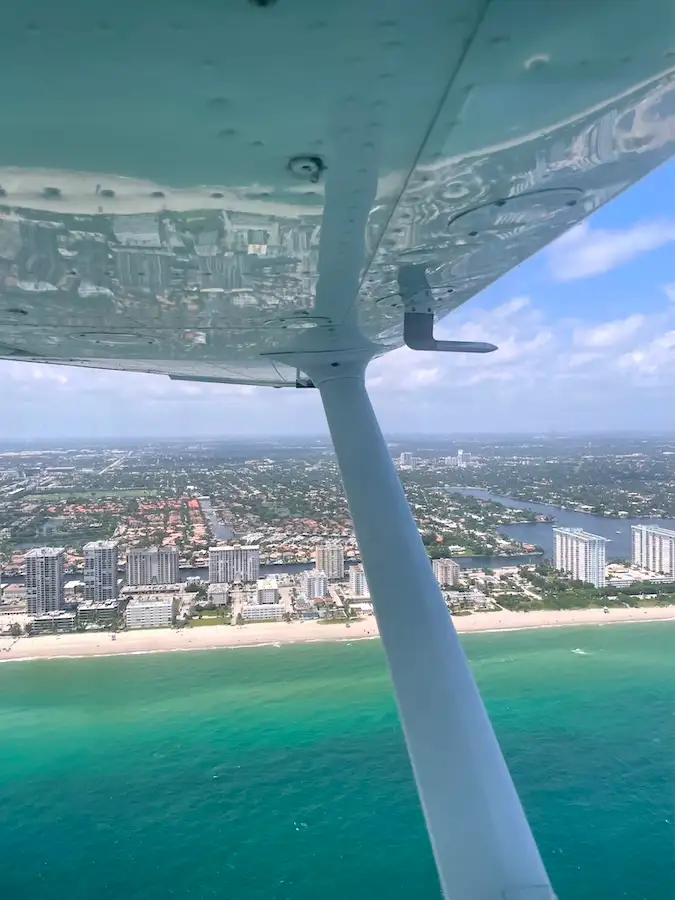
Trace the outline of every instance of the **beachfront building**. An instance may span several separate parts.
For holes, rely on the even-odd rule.
[[[219,583],[207,586],[207,602],[216,607],[227,607],[230,601],[230,594],[229,587],[227,584]],[[185,597],[190,597],[189,592]]]
[[[29,632],[31,635],[73,632],[76,628],[76,614],[63,610],[55,610],[43,614],[36,617],[29,625]]]
[[[436,579],[441,587],[449,587],[455,585],[459,581],[460,567],[456,562],[449,558],[433,559],[432,566]]]
[[[345,564],[344,563],[344,550],[342,544],[338,541],[327,541],[316,546],[314,552],[315,569],[319,572],[323,572],[329,580],[340,580],[344,579]]]
[[[463,611],[484,611],[494,608],[494,601],[478,589],[473,588],[467,591],[447,591],[445,594],[446,603],[451,612],[457,613]]]
[[[253,621],[278,620],[282,618],[286,610],[282,603],[267,604],[245,603],[241,607],[241,614],[243,619],[247,621]]]
[[[632,563],[634,567],[645,570],[650,573],[668,575],[675,575],[675,530],[668,529],[653,525],[632,525],[631,530],[632,552]]]
[[[354,565],[349,570],[349,589],[352,596],[357,597],[368,597],[370,596],[366,578],[362,565]]]
[[[96,603],[116,599],[118,592],[118,551],[116,542],[109,540],[91,541],[84,545],[84,598],[86,602]]]
[[[272,576],[257,580],[256,591],[257,603],[262,604],[276,604],[279,600],[279,591],[277,579]]]
[[[64,554],[64,548],[42,547],[29,550],[25,557],[25,578],[27,609],[29,615],[38,616],[61,609],[64,602],[64,580],[63,576]]]
[[[554,538],[554,568],[567,574],[573,579],[591,584],[597,588],[605,587],[606,583],[605,569],[606,565],[606,538],[589,533],[580,528],[553,528]]]
[[[84,593],[84,581],[79,579],[72,579],[64,582],[64,601],[67,605],[83,599]]]
[[[136,548],[128,550],[126,560],[126,584],[131,585],[161,585],[177,583],[179,579],[179,557],[177,548],[170,546],[154,547],[147,548]]]
[[[259,546],[253,545],[232,546],[228,545],[218,545],[209,548],[209,579],[210,583],[256,582],[259,576],[260,562],[260,555]]]
[[[99,601],[89,601],[79,604],[77,608],[77,623],[79,627],[98,627],[102,628],[109,627],[116,623],[119,612],[119,600],[115,598],[111,599]]]
[[[321,599],[328,595],[328,578],[325,572],[316,570],[310,570],[303,573],[301,580],[302,590],[308,600]]]
[[[172,625],[175,619],[177,603],[175,593],[159,594],[130,600],[125,609],[125,626],[130,629],[167,627]]]

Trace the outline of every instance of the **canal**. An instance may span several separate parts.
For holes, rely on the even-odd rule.
[[[607,538],[611,543],[607,545],[607,559],[629,559],[631,555],[631,526],[639,524],[651,524],[670,529],[675,529],[675,520],[654,518],[621,518],[600,516],[545,504],[518,500],[513,498],[494,494],[484,489],[472,488],[448,488],[448,491],[492,501],[511,508],[526,509],[556,518],[554,523],[546,522],[522,523],[500,526],[499,531],[509,538],[526,543],[535,544],[543,548],[546,557],[553,557],[553,527],[557,526],[581,528],[589,532]]]

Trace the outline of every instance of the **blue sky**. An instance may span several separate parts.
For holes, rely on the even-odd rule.
[[[440,337],[493,341],[501,349],[488,357],[414,353],[404,348],[372,363],[368,377],[372,399],[386,433],[640,431],[667,430],[673,426],[675,331],[674,215],[675,169],[672,160],[445,320],[438,330]],[[325,433],[325,424],[317,392],[176,383],[164,377],[0,362],[0,414],[5,438],[228,436]]]

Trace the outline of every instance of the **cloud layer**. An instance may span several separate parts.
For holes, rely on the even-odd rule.
[[[664,219],[640,222],[628,228],[612,229],[592,227],[590,222],[586,221],[572,229],[552,244],[548,251],[549,270],[556,281],[564,282],[597,276],[628,263],[649,252],[660,248],[675,241],[675,221]]]
[[[663,310],[649,315],[640,313],[590,324],[577,319],[556,317],[554,310],[541,307],[525,296],[515,297],[490,310],[467,306],[437,326],[438,337],[463,340],[485,340],[498,344],[499,351],[485,356],[421,353],[403,348],[371,363],[367,383],[384,429],[391,432],[516,431],[669,427],[675,351],[675,331],[665,292]],[[0,365],[0,409],[5,437],[112,436],[147,436],[315,434],[326,430],[317,392],[172,382],[164,377],[2,361]]]

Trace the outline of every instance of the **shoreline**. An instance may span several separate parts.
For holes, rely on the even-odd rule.
[[[377,639],[379,635],[375,618],[369,616],[349,624],[321,624],[315,620],[307,621],[256,623],[241,626],[221,625],[197,628],[136,630],[128,632],[118,632],[114,642],[109,632],[91,632],[14,638],[0,635],[0,662],[83,658],[224,649],[304,643],[319,643]],[[453,621],[458,632],[464,634],[595,625],[628,624],[642,622],[675,621],[675,605],[667,607],[654,607],[611,609],[607,614],[600,608],[573,610],[548,610],[524,612],[500,611],[475,613],[469,616],[454,617]]]

